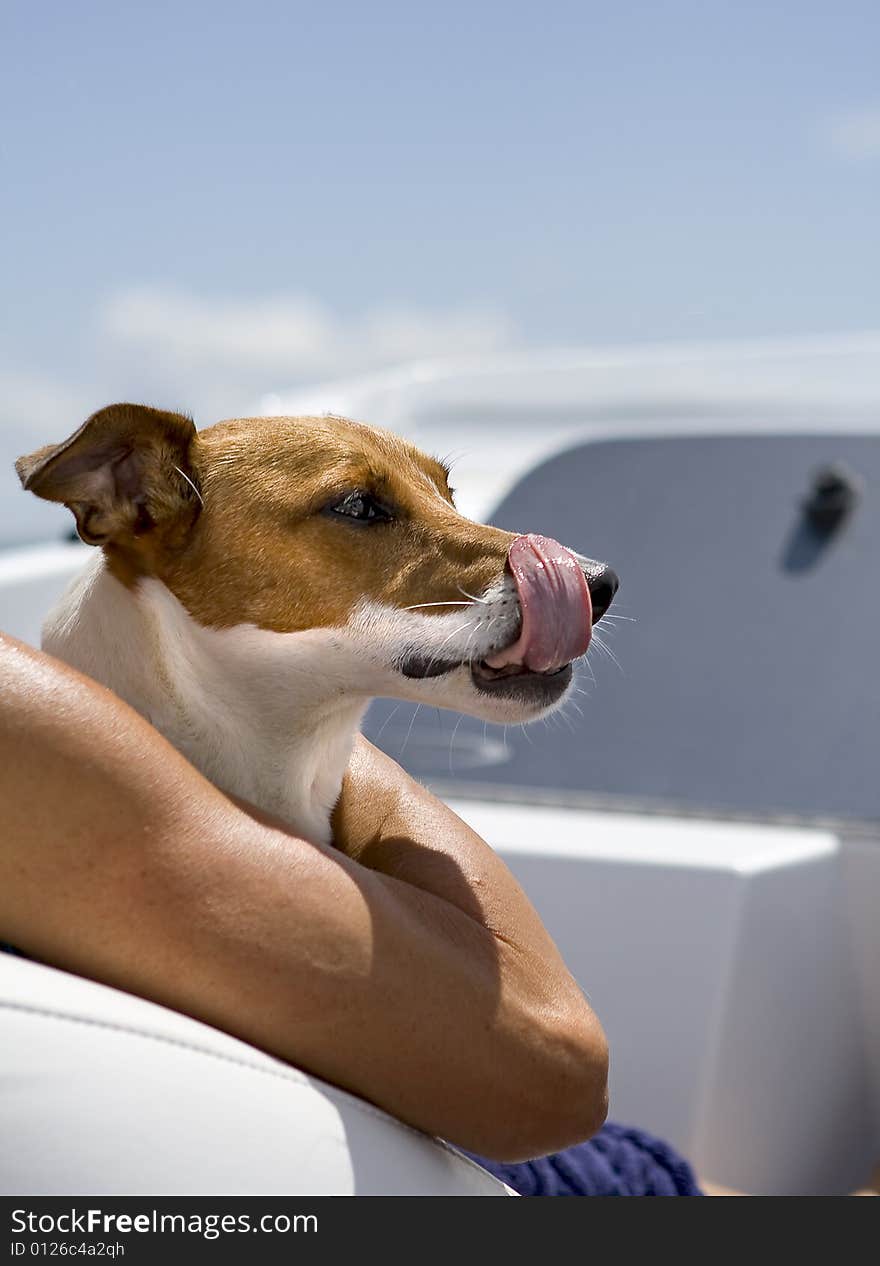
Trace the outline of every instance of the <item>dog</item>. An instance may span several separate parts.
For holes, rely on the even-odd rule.
[[[391,433],[334,416],[237,418],[198,432],[189,416],[122,402],[96,412],[68,439],[19,459],[15,466],[25,490],[71,508],[81,540],[102,547],[45,620],[43,649],[107,686],[142,714],[212,782],[283,820],[293,831],[317,843],[331,842],[330,820],[365,709],[376,695],[423,702],[501,723],[530,721],[558,708],[572,688],[572,663],[587,651],[593,625],[606,612],[619,583],[612,569],[541,536],[514,534],[467,520],[455,508],[447,467]]]

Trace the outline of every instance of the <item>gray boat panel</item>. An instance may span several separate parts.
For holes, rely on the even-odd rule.
[[[577,682],[581,693],[561,716],[528,728],[501,729],[452,714],[379,701],[371,708],[366,732],[420,777],[460,788],[496,786],[501,794],[535,791],[577,793],[709,811],[880,820],[880,691],[877,657],[880,616],[880,437],[831,435],[676,438],[590,443],[559,455],[530,473],[500,505],[492,521],[509,530],[544,533],[617,569],[622,586],[610,614],[633,619],[604,621]],[[855,490],[855,501],[833,531],[835,492],[829,514],[804,511],[817,472],[830,465],[844,466]],[[600,649],[600,639],[613,651],[620,668]]]

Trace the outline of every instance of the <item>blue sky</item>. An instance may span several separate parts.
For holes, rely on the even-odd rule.
[[[753,336],[868,329],[880,326],[878,223],[880,184],[880,5],[866,2],[614,3],[321,3],[40,3],[6,0],[0,34],[2,305],[0,309],[0,426],[21,424],[23,411],[64,433],[89,409],[120,395],[232,412],[263,391],[418,355],[469,348]]]

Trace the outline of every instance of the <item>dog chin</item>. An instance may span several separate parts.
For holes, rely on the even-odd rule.
[[[494,671],[481,664],[460,664],[444,672],[420,677],[411,670],[404,675],[406,687],[397,693],[411,700],[462,712],[480,719],[500,724],[522,723],[539,719],[549,714],[562,704],[570,693],[573,680],[573,665],[569,664],[552,673],[538,673],[525,670],[507,671]]]

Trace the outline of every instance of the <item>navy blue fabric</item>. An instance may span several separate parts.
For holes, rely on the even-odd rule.
[[[523,1196],[700,1196],[704,1194],[699,1188],[690,1165],[669,1145],[642,1130],[608,1122],[593,1138],[559,1153],[520,1163],[500,1163],[473,1156],[478,1163]]]

